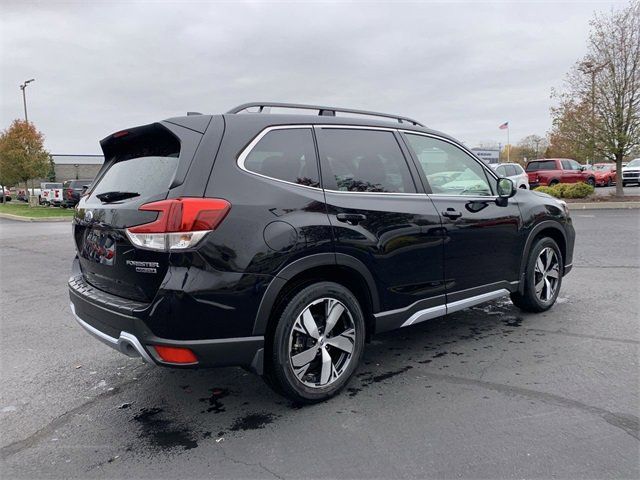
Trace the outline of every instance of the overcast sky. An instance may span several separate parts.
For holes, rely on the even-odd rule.
[[[98,140],[117,130],[195,111],[219,114],[240,103],[257,100],[316,103],[397,113],[416,118],[433,128],[449,133],[471,146],[492,141],[506,143],[506,133],[497,126],[509,120],[512,143],[531,133],[544,135],[549,128],[550,88],[561,85],[565,73],[585,52],[589,23],[594,11],[606,11],[620,2],[611,1],[585,2],[334,2],[90,2],[11,2],[0,0],[0,128],[5,129],[13,119],[24,117],[19,84],[27,78],[37,79],[27,87],[28,116],[45,135],[47,148],[53,153],[80,154],[100,153]]]

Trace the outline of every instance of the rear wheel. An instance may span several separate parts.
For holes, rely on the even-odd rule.
[[[552,180],[549,182],[549,186],[554,186],[558,184],[560,182],[557,180]]]
[[[328,399],[340,391],[346,384],[357,367],[364,349],[365,325],[362,310],[355,296],[347,289],[339,284],[331,282],[319,282],[302,289],[289,300],[284,309],[274,332],[271,353],[265,374],[268,383],[278,391],[296,402],[305,403],[314,403]]]
[[[548,237],[542,237],[532,247],[525,272],[524,287],[523,293],[515,292],[511,294],[511,301],[520,309],[535,313],[547,310],[555,303],[562,283],[563,261],[560,250],[556,242]]]

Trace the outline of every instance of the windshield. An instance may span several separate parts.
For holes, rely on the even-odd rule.
[[[613,169],[613,165],[611,164],[597,164],[593,167],[595,167],[595,170],[609,170]]]
[[[640,157],[639,159],[635,159],[632,161],[628,163],[627,167],[633,167],[635,168],[640,167]]]

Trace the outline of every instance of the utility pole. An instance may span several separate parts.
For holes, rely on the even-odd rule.
[[[582,72],[591,76],[591,97],[590,128],[591,132],[590,151],[590,163],[595,164],[595,90],[595,82],[597,73],[610,63],[608,62],[598,65],[591,60],[587,60],[582,62],[579,68]]]
[[[535,158],[538,159],[538,148],[540,141],[540,139],[537,139],[534,141],[536,146],[535,154]]]
[[[27,107],[26,98],[26,87],[27,87],[29,83],[33,82],[35,79],[29,79],[19,86],[22,91],[24,110],[25,122],[28,123]]]

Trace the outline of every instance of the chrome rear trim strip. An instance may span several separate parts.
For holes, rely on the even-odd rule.
[[[70,308],[77,322],[90,334],[105,344],[118,351],[128,356],[139,356],[146,362],[154,365],[156,364],[141,344],[137,337],[127,332],[121,332],[119,338],[112,337],[90,325],[79,317],[76,313],[73,303],[71,303]],[[132,347],[137,355],[132,355],[132,350],[127,347]]]

